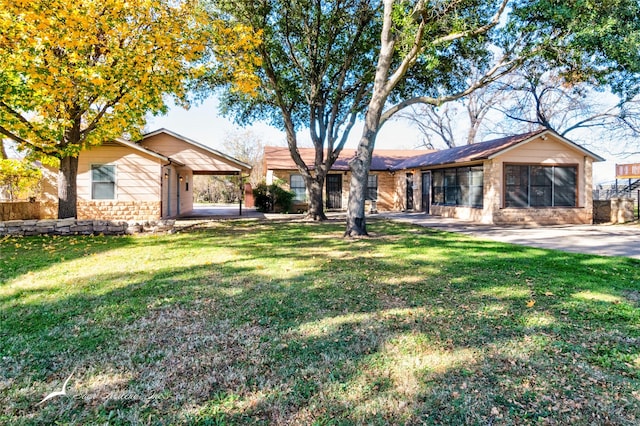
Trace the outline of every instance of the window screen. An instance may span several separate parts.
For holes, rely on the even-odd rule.
[[[116,167],[115,165],[92,165],[91,168],[92,190],[92,199],[99,200],[105,199],[110,200],[115,199]]]

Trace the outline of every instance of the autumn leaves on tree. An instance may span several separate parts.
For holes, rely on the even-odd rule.
[[[259,35],[209,17],[198,1],[106,0],[0,0],[0,134],[13,140],[39,158],[57,159],[59,166],[59,218],[74,217],[76,213],[76,178],[79,152],[84,148],[126,135],[135,137],[144,124],[145,114],[165,112],[167,98],[172,96],[179,105],[188,106],[187,83],[201,77],[208,68],[215,68],[233,83],[234,90],[252,92],[256,86],[253,68],[260,63],[248,52],[258,43]]]

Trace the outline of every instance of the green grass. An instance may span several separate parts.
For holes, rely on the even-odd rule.
[[[129,237],[7,238],[0,240],[0,424],[299,424],[336,425],[359,424],[638,424],[640,420],[640,261],[624,258],[607,258],[514,246],[383,221],[370,223],[371,239],[342,240],[343,223],[247,222],[220,222],[174,235]],[[72,372],[67,394],[36,405],[48,393],[58,389]]]

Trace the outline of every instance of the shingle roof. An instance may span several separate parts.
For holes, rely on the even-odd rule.
[[[371,171],[385,171],[390,169],[397,163],[418,155],[434,152],[434,150],[399,150],[375,149],[372,158]],[[297,167],[292,159],[288,147],[280,147],[266,146],[264,154],[267,170],[295,170]],[[355,156],[355,150],[349,149],[344,149],[340,154],[333,166],[331,170],[342,171],[349,171],[348,161]],[[314,168],[315,148],[299,148],[300,155],[304,161],[310,168]]]
[[[508,149],[529,141],[538,136],[541,136],[546,133],[554,136],[564,143],[594,158],[595,161],[604,161],[603,158],[597,155],[553,132],[547,129],[544,129],[528,133],[506,137],[479,143],[457,147],[445,150],[417,156],[398,163],[391,170],[398,170],[441,165],[473,162],[488,159]]]
[[[488,159],[520,144],[528,142],[539,136],[546,134],[552,135],[558,140],[591,157],[596,161],[605,161],[602,157],[547,129],[531,132],[453,148],[441,151],[431,150],[396,150],[374,149],[370,171],[399,170],[462,163],[469,163]],[[290,155],[288,148],[284,147],[265,147],[265,156],[266,168],[272,170],[293,170],[297,168]],[[348,149],[342,151],[339,157],[334,164],[331,170],[345,171],[349,170],[348,162],[355,154],[354,150]],[[300,154],[306,164],[313,168],[315,152],[314,148],[299,148]]]
[[[542,132],[538,131],[530,133],[512,136],[479,143],[461,146],[414,157],[396,164],[393,168],[395,170],[407,169],[419,167],[442,165],[446,164],[463,163],[486,159],[496,153],[530,138]]]

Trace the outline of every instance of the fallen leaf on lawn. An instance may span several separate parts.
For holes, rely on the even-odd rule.
[[[526,305],[529,308],[533,307],[535,304],[536,303],[535,300],[529,300]]]

